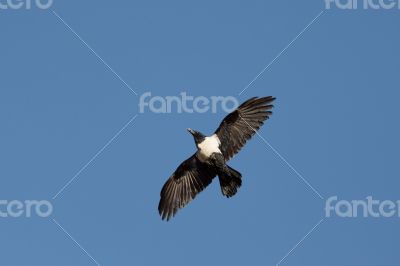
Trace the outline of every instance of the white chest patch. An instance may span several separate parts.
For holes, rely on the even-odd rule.
[[[199,149],[197,153],[198,158],[202,161],[204,161],[209,157],[210,157],[212,153],[221,153],[220,148],[219,150],[220,142],[220,141],[217,135],[215,134],[209,137],[206,137],[204,141],[199,144],[198,145],[198,149]]]

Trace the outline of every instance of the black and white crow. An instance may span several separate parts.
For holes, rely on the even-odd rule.
[[[208,137],[199,132],[189,128],[188,131],[193,135],[197,149],[196,153],[182,163],[170,177],[164,185],[160,193],[161,197],[158,208],[161,217],[168,220],[175,215],[177,211],[185,206],[199,194],[204,189],[211,183],[214,177],[218,176],[221,188],[222,194],[228,198],[234,196],[242,183],[241,177],[243,175],[226,164],[245,144],[256,132],[272,114],[274,97],[269,96],[261,98],[254,97],[246,101],[242,104],[234,111],[225,117],[220,125],[213,135]]]

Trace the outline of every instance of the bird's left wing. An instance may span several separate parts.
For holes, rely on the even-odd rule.
[[[196,197],[196,195],[206,188],[212,181],[212,179],[216,176],[216,172],[211,167],[204,163],[200,162],[195,154],[183,162],[170,177],[164,185],[160,194],[161,197],[158,208],[160,214],[163,220],[166,218],[168,220],[175,215],[177,211],[185,206]]]
[[[215,133],[217,135],[221,142],[220,148],[226,160],[230,160],[246,143],[256,132],[272,114],[271,110],[273,107],[272,103],[275,99],[273,96],[258,98],[254,97],[246,101],[242,104],[233,112],[226,116]]]

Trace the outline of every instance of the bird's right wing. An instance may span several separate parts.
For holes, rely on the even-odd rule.
[[[161,197],[158,208],[160,214],[163,220],[166,218],[168,220],[175,215],[177,211],[185,206],[196,197],[196,195],[206,188],[212,181],[212,179],[216,176],[216,172],[211,167],[204,163],[200,162],[195,154],[183,162],[170,177],[164,185],[160,194]]]
[[[242,104],[233,112],[226,116],[215,133],[217,135],[221,142],[220,148],[226,160],[230,159],[236,154],[264,123],[272,113],[271,109],[273,108],[272,102],[276,99],[273,96],[260,98],[254,97],[246,101]]]

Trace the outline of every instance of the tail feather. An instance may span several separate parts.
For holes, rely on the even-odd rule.
[[[228,166],[227,166],[226,170],[223,172],[219,174],[219,178],[222,194],[227,197],[231,197],[235,195],[240,187],[241,187],[242,183],[241,177],[242,177],[241,173],[232,168]]]

